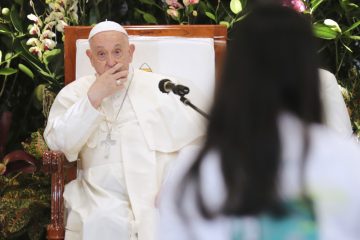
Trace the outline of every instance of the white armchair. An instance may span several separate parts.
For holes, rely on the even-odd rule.
[[[319,71],[320,77],[320,94],[323,105],[324,113],[324,119],[325,125],[341,134],[346,137],[351,137],[353,133],[350,119],[349,114],[347,109],[340,89],[336,79],[334,75],[330,72],[321,68]]]
[[[225,26],[217,25],[151,25],[147,26],[124,26],[131,37],[131,41],[136,45],[135,55],[133,61],[133,66],[139,68],[151,68],[153,71],[174,77],[183,84],[189,86],[191,91],[189,98],[194,104],[205,109],[211,104],[206,99],[211,99],[215,84],[216,75],[218,76],[221,68],[226,46],[227,31]],[[61,152],[48,151],[43,154],[43,165],[44,171],[50,173],[52,177],[51,223],[47,229],[47,239],[64,239],[64,203],[62,195],[64,188],[64,184],[70,181],[76,177],[76,162],[69,163]],[[81,56],[76,55],[86,50],[86,41],[75,43],[79,39],[86,39],[91,28],[87,26],[73,26],[69,27],[65,27],[65,41],[64,46],[65,54],[65,85],[75,80],[76,77],[93,73],[88,60],[84,54]],[[77,52],[76,48],[77,44],[79,48]],[[76,67],[81,65],[81,69]],[[199,88],[199,92],[194,90]]]

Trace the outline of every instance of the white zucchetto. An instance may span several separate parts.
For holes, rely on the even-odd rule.
[[[127,36],[129,36],[128,35],[125,29],[119,24],[115,22],[111,21],[104,21],[95,25],[90,32],[88,38],[89,40],[95,35],[101,32],[110,31],[115,31],[123,33]]]

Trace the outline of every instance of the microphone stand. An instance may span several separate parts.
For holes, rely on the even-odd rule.
[[[180,101],[184,103],[184,105],[189,106],[200,114],[205,118],[208,120],[209,119],[209,115],[207,114],[203,111],[190,102],[191,101],[183,96],[185,95],[180,95]]]

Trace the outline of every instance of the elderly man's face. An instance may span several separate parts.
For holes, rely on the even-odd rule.
[[[128,38],[125,34],[115,31],[105,31],[97,34],[90,39],[90,49],[88,49],[86,53],[90,60],[92,65],[95,69],[98,74],[100,75],[118,63],[122,63],[123,65],[120,70],[124,70],[129,68],[129,64],[131,63],[134,50],[134,45],[129,44]]]

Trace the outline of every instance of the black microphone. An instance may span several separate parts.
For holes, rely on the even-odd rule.
[[[168,79],[164,79],[160,81],[158,86],[161,92],[165,93],[169,93],[171,91],[175,94],[181,96],[183,96],[189,93],[190,91],[188,87],[179,84],[175,84]]]

